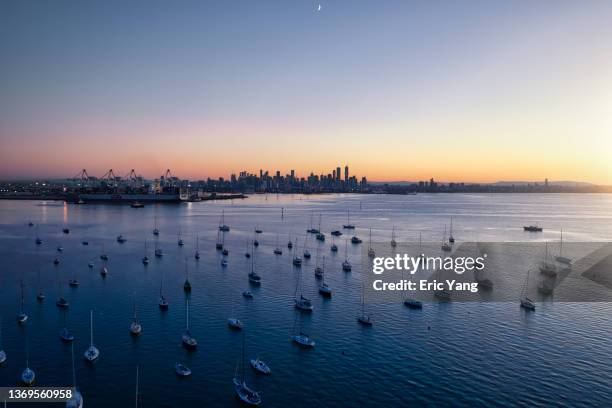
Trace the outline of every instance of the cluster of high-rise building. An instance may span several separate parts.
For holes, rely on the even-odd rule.
[[[216,179],[209,178],[204,181],[192,182],[191,185],[207,191],[257,192],[280,193],[311,193],[334,192],[366,192],[368,188],[367,179],[363,176],[359,181],[356,176],[350,175],[348,165],[343,168],[339,167],[326,174],[315,174],[311,172],[306,178],[297,176],[295,170],[291,170],[289,174],[282,175],[280,171],[272,173],[267,170],[259,170],[259,175],[243,171],[238,174],[232,174],[229,179],[220,178]]]

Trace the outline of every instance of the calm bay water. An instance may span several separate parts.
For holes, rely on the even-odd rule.
[[[612,238],[612,195],[430,195],[413,196],[355,195],[301,196],[254,196],[242,201],[149,206],[143,209],[109,205],[70,205],[54,202],[0,201],[0,310],[3,346],[9,358],[0,369],[0,386],[17,385],[26,360],[26,338],[29,345],[30,365],[37,373],[37,386],[71,385],[70,346],[62,343],[58,335],[63,323],[62,313],[54,304],[59,295],[70,300],[66,323],[76,336],[75,351],[78,385],[88,407],[133,406],[136,365],[140,366],[140,389],[142,406],[186,407],[198,404],[214,407],[239,406],[231,380],[241,353],[242,333],[229,330],[226,319],[233,314],[245,323],[247,359],[259,356],[273,369],[270,377],[258,376],[247,366],[248,382],[261,391],[265,407],[352,406],[557,406],[561,407],[612,406],[612,304],[541,304],[535,313],[524,313],[516,303],[468,303],[426,304],[422,311],[410,311],[400,303],[370,305],[373,327],[365,329],[357,324],[361,292],[361,248],[348,244],[348,254],[354,269],[349,275],[341,271],[346,234],[335,241],[341,250],[332,255],[330,230],[342,228],[349,207],[357,234],[366,241],[370,227],[375,241],[389,241],[394,224],[398,240],[426,240],[439,241],[452,215],[456,240],[509,241],[557,239],[561,226],[568,241],[600,241]],[[302,266],[303,292],[314,300],[314,313],[298,317],[304,330],[318,343],[314,350],[299,349],[290,340],[297,314],[292,303],[299,272],[292,265],[286,242],[297,237],[301,254],[305,238],[313,257]],[[192,332],[200,344],[197,352],[187,352],[179,343],[185,327],[185,296],[182,289],[186,261],[194,292],[190,295]],[[265,232],[257,236],[256,269],[264,280],[260,288],[249,287],[247,277],[251,262],[243,256],[257,224]],[[332,300],[320,298],[313,272],[317,248],[326,258],[326,280],[334,290]],[[231,228],[225,242],[230,251],[227,269],[220,266],[221,255],[214,247],[221,210]],[[85,363],[82,356],[89,343],[89,310],[94,309],[94,338],[102,356],[93,366]],[[318,226],[319,216],[328,240],[322,244],[304,233],[312,220]],[[25,309],[30,318],[25,326],[17,325],[21,279],[25,285]],[[134,301],[144,330],[139,338],[130,337],[129,329]],[[175,361],[184,361],[193,371],[192,378],[178,379],[173,370]],[[160,259],[153,258],[154,238],[152,231],[156,216],[161,233],[157,240],[165,255]],[[157,304],[162,273],[170,311],[161,313]],[[521,225],[538,221],[546,228],[542,234],[525,234]],[[99,274],[102,248],[110,257],[106,279]],[[151,263],[146,267],[141,263],[146,239]],[[199,238],[201,260],[193,259],[196,234]],[[284,255],[272,255],[278,236]],[[40,287],[48,297],[42,304],[35,300]],[[75,276],[80,282],[79,288],[70,288],[67,281]],[[255,298],[245,300],[240,293],[250,288]],[[122,245],[115,241],[120,233],[128,240]],[[186,245],[177,246],[179,231]],[[35,246],[36,233],[44,242]],[[54,267],[55,256],[62,261]],[[93,259],[93,270],[86,264]]]

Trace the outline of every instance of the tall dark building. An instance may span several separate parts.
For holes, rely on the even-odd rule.
[[[349,179],[349,169],[348,165],[346,165],[344,171],[344,180],[348,185]]]
[[[336,180],[339,181],[340,181],[341,177],[341,168],[338,166],[336,169]]]

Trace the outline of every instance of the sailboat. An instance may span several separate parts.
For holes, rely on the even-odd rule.
[[[158,304],[160,309],[164,310],[168,310],[169,304],[163,294],[163,269],[162,272],[160,283],[160,294]]]
[[[522,289],[521,294],[520,301],[520,305],[521,307],[527,309],[525,310],[535,311],[536,307],[536,306],[533,300],[528,297],[528,287],[530,271],[529,269],[527,272],[527,277]]]
[[[184,246],[184,242],[182,238],[181,232],[181,228],[179,226],[178,237],[177,243],[180,247]]]
[[[221,232],[221,239],[222,255],[224,256],[228,256],[229,252],[225,245],[225,232]]]
[[[297,267],[301,267],[302,265],[302,258],[298,256],[297,251],[297,240],[296,238],[296,243],[295,245],[293,261],[292,260],[293,265]]]
[[[347,209],[347,224],[344,224],[343,227],[345,229],[355,229],[355,227],[354,225],[350,223],[350,209]]]
[[[73,386],[74,390],[71,397],[67,400],[66,404],[66,408],[83,408],[83,399],[82,395],[78,390],[76,382],[76,371],[74,357],[74,344],[71,344],[71,356],[72,368]]]
[[[21,324],[25,323],[28,319],[28,315],[25,313],[24,308],[24,287],[23,280],[21,280],[21,285],[20,283],[21,289],[21,296],[20,311],[17,317],[17,321]]]
[[[241,358],[238,366],[236,367],[236,371],[233,379],[234,389],[240,400],[249,405],[253,406],[257,406],[261,404],[262,400],[260,394],[249,387],[246,383],[246,376],[244,360],[245,358],[245,336],[243,332],[242,353]]]
[[[361,314],[357,319],[360,324],[364,326],[372,326],[372,322],[370,316],[365,311],[365,295],[363,281],[362,283],[362,289]]]
[[[106,261],[109,259],[109,258],[105,251],[105,247],[103,243],[102,245],[102,251],[100,257],[101,260]]]
[[[199,246],[199,236],[196,236],[196,247],[194,257],[197,261],[198,260],[200,259]]]
[[[64,326],[60,332],[60,339],[64,342],[68,343],[74,341],[75,337],[72,333],[67,327],[67,310],[63,310],[63,326]]]
[[[315,211],[311,212],[310,221],[310,227],[311,228],[307,229],[307,233],[309,233],[316,234],[320,232],[319,229],[314,228],[313,221],[314,212]]]
[[[254,231],[257,234],[261,234],[263,232],[257,225]]]
[[[296,308],[301,311],[306,312],[312,312],[314,308],[311,300],[303,295],[302,290],[301,273],[301,269],[298,273],[298,280],[296,284],[296,287],[294,295],[294,303]],[[299,291],[299,297],[297,296]]]
[[[446,252],[450,252],[452,249],[452,245],[447,241],[446,234],[446,224],[444,227],[444,232],[441,246],[441,250]]]
[[[352,268],[352,266],[348,259],[348,242],[345,242],[345,259],[342,263],[342,270],[345,272],[351,272]]]
[[[307,246],[308,237],[305,237],[304,241],[303,258],[305,259],[309,259],[311,258],[311,254]]]
[[[191,283],[190,283],[189,279],[189,275],[187,259],[186,257],[185,262],[185,274],[186,276],[185,281],[183,287],[185,293],[190,293],[192,289]]]
[[[157,214],[155,214],[154,219],[154,224],[153,235],[158,236],[160,232],[158,228],[157,219]]]
[[[391,247],[395,248],[397,245],[395,231],[395,226],[392,227],[392,231],[391,242],[390,240]]]
[[[222,210],[222,213],[219,225],[219,230],[224,232],[228,232],[230,231],[230,227],[229,226],[225,224],[224,217],[224,210]]]
[[[319,266],[319,250],[317,247],[316,262],[314,273],[316,278],[319,279],[323,276],[324,271],[324,267]]]
[[[335,243],[335,238],[336,237],[332,236],[332,244],[330,248],[331,252],[337,252],[338,250],[338,248],[336,244]]]
[[[322,279],[318,289],[320,294],[324,296],[325,297],[331,297],[332,293],[332,290],[330,286],[325,282],[324,275],[325,261],[325,257],[323,257],[323,265],[321,269],[320,276],[321,280]],[[317,276],[316,273],[315,271],[315,275]]]
[[[133,319],[131,324],[130,325],[130,333],[135,336],[137,336],[141,334],[142,330],[142,326],[138,320],[137,317],[137,311],[136,302],[134,302],[133,311]]]
[[[126,238],[124,237],[122,236],[124,235],[119,235],[116,239],[118,243],[124,243],[126,242]]]
[[[326,241],[325,240],[325,236],[321,231],[321,214],[319,214],[319,220],[318,231],[316,234],[316,239],[322,242]]]
[[[271,370],[267,364],[262,360],[258,357],[255,358],[257,359],[252,359],[251,358],[250,363],[254,370],[255,370],[260,373],[265,375],[269,375],[271,374]]]
[[[563,231],[561,228],[560,233],[560,246],[559,255],[555,257],[555,260],[560,263],[566,265],[571,266],[572,262],[572,259],[567,257],[563,256]]]
[[[544,275],[551,277],[556,277],[558,273],[556,264],[549,262],[548,249],[548,242],[546,242],[545,245],[545,253],[544,260],[540,263],[539,268],[540,272]]]
[[[277,255],[282,255],[282,250],[279,245],[279,235],[277,232],[276,247],[274,250],[274,254]]]
[[[144,244],[145,248],[144,257],[143,255],[142,262],[144,265],[148,265],[149,261],[148,254],[147,245],[147,241],[145,240]]]
[[[423,303],[417,299],[406,297],[403,302],[403,304],[407,307],[411,309],[422,309],[423,307]],[[422,253],[422,245],[421,232],[419,232],[419,253],[423,254]],[[402,271],[401,276],[403,282],[404,280],[404,271],[402,268]],[[418,272],[415,269],[414,273]]]
[[[314,348],[316,344],[314,340],[311,339],[309,335],[302,331],[302,321],[296,313],[296,319],[295,317],[292,337],[292,341],[305,348]],[[296,322],[299,318],[299,331],[296,334]]]
[[[1,365],[6,361],[7,357],[7,355],[5,351],[3,350],[2,345],[2,320],[0,317],[0,365]]]
[[[160,258],[163,256],[163,252],[161,248],[159,248],[157,239],[155,242],[155,248],[154,253],[155,257]]]
[[[100,275],[101,273],[102,277],[106,277],[106,276],[108,273],[108,268],[106,266],[106,262],[104,262],[100,270]]]
[[[450,231],[448,239],[448,241],[451,245],[452,244],[455,242],[455,238],[453,236],[453,219],[451,216],[450,221]]]
[[[36,245],[41,245],[43,242],[41,238],[39,236],[38,230],[39,232],[38,226],[36,226],[36,237],[35,241]]]
[[[75,267],[73,276],[68,282],[69,286],[75,288],[73,287],[78,287],[80,284],[77,274],[78,268],[77,270]]]
[[[261,285],[261,280],[262,280],[261,276],[256,273],[254,265],[255,265],[255,254],[253,249],[252,247],[251,266],[251,271],[248,275],[248,279],[251,284],[256,285]]]
[[[244,254],[244,255],[246,258],[250,258],[251,257],[251,253],[249,247],[249,241],[247,238],[246,243],[246,250]]]
[[[223,244],[221,240],[221,234],[222,234],[221,230],[218,230],[217,234],[217,238],[216,245],[215,245],[217,250],[222,250],[223,248]]]
[[[185,348],[192,350],[197,348],[198,342],[191,334],[189,326],[190,321],[189,320],[189,299],[186,299],[186,329],[182,336],[182,343]]]
[[[228,325],[231,329],[240,330],[242,330],[243,326],[243,323],[236,317],[234,317],[234,303],[232,299],[231,308],[231,313],[229,318],[227,319]]]
[[[21,378],[22,383],[27,386],[31,386],[34,382],[36,377],[34,372],[29,366],[29,344],[27,336],[27,332],[26,334],[26,368],[22,371]]]
[[[371,235],[372,237],[371,231],[371,227],[369,230],[369,244],[368,253],[368,257],[373,258],[375,257],[375,251],[372,247],[372,242]]]
[[[94,362],[99,357],[100,353],[99,351],[94,344],[93,339],[93,310],[90,310],[90,345],[86,351],[84,352],[84,356],[87,361],[90,362]]]

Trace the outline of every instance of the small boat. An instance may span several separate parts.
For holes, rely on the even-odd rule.
[[[293,341],[301,346],[308,348],[314,348],[316,344],[306,333],[300,332],[299,334],[291,336]]]
[[[224,210],[222,210],[221,221],[220,219],[219,227],[219,231],[225,232],[229,232],[230,231],[230,227],[224,223]]]
[[[228,326],[233,329],[240,330],[243,328],[243,323],[237,318],[228,318]]]
[[[94,362],[99,357],[100,353],[96,346],[94,345],[93,338],[93,310],[90,310],[90,345],[86,351],[84,352],[84,356],[87,361],[90,362]]]
[[[31,227],[35,225],[31,222],[28,222],[28,226]]]
[[[342,264],[342,270],[345,272],[350,272],[352,270],[352,266],[350,262],[347,260],[345,260]]]
[[[294,256],[293,261],[292,260],[293,265],[297,267],[301,267],[302,265],[302,258],[298,256]]]
[[[74,358],[74,346],[72,343],[71,348],[72,374],[73,376],[73,386],[74,390],[71,397],[66,401],[66,408],[83,408],[83,399],[82,395],[78,390],[76,384],[76,372]]]
[[[531,232],[542,232],[543,230],[543,228],[535,224],[533,225],[524,226],[524,231]]]
[[[351,239],[351,243],[354,244],[358,244],[362,243],[362,240],[356,236],[353,236]]]
[[[106,277],[108,273],[108,268],[107,270],[106,266],[103,266],[100,271],[100,273],[102,277]]]
[[[21,375],[21,380],[23,384],[27,386],[31,386],[34,383],[35,379],[35,372],[27,366],[23,371]]]
[[[448,290],[444,289],[439,289],[441,290],[435,290],[434,292],[434,296],[439,300],[443,302],[446,302],[451,300],[451,294]]]
[[[56,248],[57,252],[63,252],[63,247],[60,245]]]
[[[333,243],[330,248],[331,252],[337,252],[338,250],[338,248],[336,244],[334,243]]]
[[[318,289],[320,294],[324,296],[325,297],[331,297],[332,295],[332,290],[327,283],[323,282],[319,287]]]
[[[347,224],[344,224],[343,227],[345,229],[355,229],[355,227],[354,225],[350,223],[350,211],[351,210],[347,209]]]
[[[137,317],[137,310],[136,305],[134,302],[133,312],[134,310],[133,319],[133,320],[130,325],[130,333],[135,336],[137,336],[141,334],[142,330],[142,326],[138,320]]]
[[[274,252],[275,255],[282,255],[282,251],[281,249],[277,247],[278,248],[275,248],[273,252]]]
[[[144,204],[140,202],[136,201],[135,201],[131,203],[131,208],[144,208]]]
[[[253,369],[262,374],[266,375],[270,375],[271,373],[271,369],[269,368],[267,364],[258,357],[256,359],[252,359],[251,358],[250,363],[253,368]]]
[[[396,237],[395,232],[395,227],[394,225],[392,229],[392,233],[391,242],[390,240],[391,247],[395,248],[397,245]]]
[[[182,377],[186,377],[191,376],[192,372],[190,368],[181,363],[177,362],[176,364],[175,362],[175,372],[178,376]]]
[[[118,243],[125,243],[126,241],[126,239],[121,235],[119,235],[116,239]]]
[[[184,240],[182,239],[180,227],[179,229],[178,237],[177,241],[177,245],[181,247],[184,246]]]
[[[222,234],[220,230],[218,232],[217,241],[215,245],[216,249],[217,250],[221,251],[223,248],[224,238],[224,234],[222,238]]]
[[[46,297],[46,296],[43,292],[39,292],[36,297],[38,301],[43,301]]]
[[[254,247],[258,247],[259,245],[259,244],[258,240],[253,240],[253,245]]]
[[[527,297],[522,297],[520,300],[520,306],[528,310],[535,311],[536,307],[534,301]]]
[[[82,245],[87,246],[89,245],[89,242],[87,241],[82,241],[82,243],[81,241]]]
[[[452,251],[452,247],[450,243],[448,242],[443,242],[441,246],[441,250],[447,252],[448,252]]]
[[[558,269],[556,264],[551,262],[549,262],[548,249],[548,243],[545,243],[545,253],[544,260],[540,263],[539,267],[540,273],[541,273],[546,276],[554,278],[558,275]]]
[[[294,301],[295,306],[298,310],[308,312],[312,312],[314,308],[311,300],[307,298],[302,295],[301,294],[299,298],[295,298]]]
[[[54,265],[58,265],[60,262],[61,261],[57,258],[55,258],[53,262]]]
[[[330,233],[333,236],[341,236],[342,234],[342,232],[338,230],[335,230]]]
[[[41,245],[43,241],[39,238],[36,238],[35,242],[37,245]]]
[[[221,266],[223,267],[227,267],[228,265],[228,261],[226,259],[222,259],[221,262]]]
[[[314,271],[315,277],[316,279],[320,279],[323,278],[325,265],[325,257],[323,257],[323,262],[322,266],[319,266],[319,250],[317,250],[317,254],[316,265]]]
[[[311,258],[311,254],[308,249],[305,249],[303,253],[303,258],[305,259],[309,259]]]
[[[156,240],[155,245],[155,247],[154,254],[156,258],[160,258],[163,257],[163,253],[162,249],[158,247],[158,244]]]
[[[79,282],[77,279],[70,279],[69,282],[69,286],[72,287],[78,287],[80,283]]]
[[[145,251],[144,255],[142,259],[142,263],[145,265],[148,265],[150,261],[148,257],[147,243],[146,239],[144,244],[145,246]]]
[[[228,256],[229,252],[227,248],[223,248],[222,253],[223,256]]]
[[[23,279],[21,282],[21,301],[20,312],[17,317],[17,321],[21,324],[25,323],[28,319],[28,315],[25,313],[24,308],[24,290]]]
[[[260,285],[261,283],[261,276],[256,273],[257,272],[251,271],[248,276],[249,282],[256,285]]]
[[[94,267],[94,263],[95,262],[91,261],[88,263],[88,267],[90,268],[93,268]]]
[[[288,241],[287,246],[288,249],[292,249],[293,247],[293,243],[292,241]]]
[[[60,339],[64,342],[70,342],[74,341],[75,337],[66,326],[60,331]]]
[[[411,309],[421,309],[423,308],[423,304],[421,301],[414,299],[405,299],[403,303],[405,306]]]
[[[247,290],[242,293],[243,297],[248,298],[253,298],[253,293],[250,291]]]
[[[315,238],[319,241],[324,242],[325,240],[325,236],[324,234],[319,232],[319,233],[316,234]]]
[[[257,234],[261,234],[263,231],[261,229],[257,228],[255,230],[256,235]]]
[[[245,344],[244,336],[243,334],[242,356],[239,364],[236,368],[236,372],[233,381],[235,392],[242,402],[248,405],[253,406],[257,406],[261,404],[262,400],[260,394],[249,387],[246,383],[246,377],[244,361],[244,352]]]
[[[100,255],[100,259],[106,261],[110,258],[108,256],[105,252],[105,249],[103,244],[102,246],[102,254]]]
[[[192,350],[197,348],[198,343],[197,341],[192,335],[189,328],[189,301],[190,300],[186,299],[186,329],[182,336],[182,343],[185,348]]]

